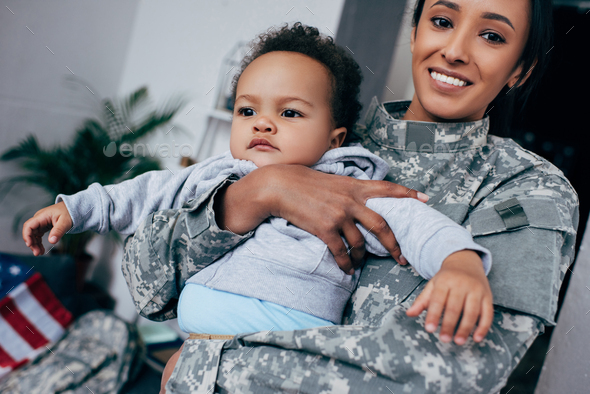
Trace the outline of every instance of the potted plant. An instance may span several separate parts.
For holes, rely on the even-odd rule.
[[[41,147],[35,135],[29,135],[16,146],[5,151],[0,157],[4,161],[16,161],[26,173],[0,181],[0,201],[18,184],[36,185],[47,191],[49,198],[43,206],[26,206],[15,214],[12,226],[13,233],[17,233],[25,217],[44,206],[53,204],[57,194],[72,194],[85,189],[92,183],[97,182],[104,185],[116,183],[129,179],[148,171],[161,169],[159,161],[155,157],[128,155],[123,155],[115,148],[124,143],[132,144],[136,141],[167,125],[184,104],[184,98],[171,98],[161,108],[154,110],[147,109],[149,96],[147,87],[141,87],[123,100],[104,99],[97,117],[86,119],[74,135],[73,140],[69,145],[46,148]],[[77,278],[78,286],[82,284],[86,268],[91,258],[86,252],[86,246],[95,233],[86,232],[78,234],[66,234],[52,252],[66,253],[72,255],[77,263]],[[113,236],[118,239],[117,233],[112,232]]]

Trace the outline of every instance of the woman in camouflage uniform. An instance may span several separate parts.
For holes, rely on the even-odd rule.
[[[367,198],[416,196],[417,190],[430,196],[428,204],[469,229],[477,242],[491,250],[495,263],[488,277],[494,298],[494,322],[484,341],[476,342],[463,331],[452,332],[456,322],[474,320],[450,310],[445,311],[440,330],[436,329],[442,310],[422,313],[426,299],[442,305],[448,293],[432,293],[432,282],[422,279],[410,266],[397,264],[392,258],[367,257],[358,287],[345,312],[344,325],[295,331],[237,335],[232,341],[187,340],[166,389],[172,392],[323,392],[354,393],[447,392],[451,393],[498,392],[537,335],[544,331],[544,325],[554,325],[558,294],[566,270],[573,260],[578,216],[578,196],[562,173],[547,161],[508,140],[487,133],[507,135],[511,109],[531,92],[546,65],[546,54],[551,47],[551,4],[549,0],[505,0],[483,1],[457,0],[418,0],[415,10],[411,42],[413,77],[416,92],[411,102],[373,103],[356,134],[361,144],[390,163],[389,182],[364,181],[320,173],[301,166],[278,165],[262,167],[238,181],[230,178],[190,202],[185,209],[169,215],[152,215],[126,243],[124,265],[136,304],[144,315],[157,321],[174,317],[177,299],[185,280],[251,235],[254,228],[269,216],[279,216],[324,240],[345,272],[363,262],[364,246],[355,222],[371,229],[396,260],[400,254],[393,235],[378,215],[364,207]],[[347,250],[340,235],[344,236],[353,249]],[[168,264],[156,268],[155,260]]]

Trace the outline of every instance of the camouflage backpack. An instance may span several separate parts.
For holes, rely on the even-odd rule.
[[[141,367],[145,352],[145,347],[141,341],[135,325],[126,323],[108,310],[96,310],[87,313],[76,320],[61,339],[39,355],[27,365],[11,373],[0,384],[0,393],[72,393],[94,394],[119,392],[125,382],[133,378]]]

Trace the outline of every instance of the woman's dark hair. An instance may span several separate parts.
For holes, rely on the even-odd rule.
[[[490,133],[499,136],[510,136],[510,128],[513,112],[518,112],[525,106],[531,94],[536,88],[549,62],[548,53],[552,47],[553,35],[553,27],[552,4],[551,0],[530,0],[531,7],[529,17],[529,33],[527,41],[517,65],[522,65],[523,72],[513,88],[504,87],[496,97],[489,105],[486,111],[490,117]],[[415,28],[418,24],[423,10],[425,0],[418,0],[415,5],[412,24]],[[531,73],[530,77],[521,85],[527,73]]]
[[[273,30],[260,34],[253,42],[253,46],[249,54],[241,61],[241,69],[234,77],[232,87],[232,97],[235,102],[237,84],[240,77],[248,65],[257,58],[267,53],[278,51],[284,51],[300,53],[309,57],[321,63],[331,72],[331,112],[337,128],[344,126],[347,130],[346,140],[352,133],[352,128],[358,119],[362,106],[359,100],[360,86],[362,79],[360,68],[354,59],[343,49],[335,44],[331,36],[321,36],[317,28],[303,25],[298,22],[289,28],[287,24],[278,30]]]

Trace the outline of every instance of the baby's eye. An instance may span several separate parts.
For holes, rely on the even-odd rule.
[[[481,35],[483,38],[492,43],[497,44],[504,43],[505,41],[501,36],[495,33],[491,32],[488,32]]]
[[[238,113],[242,115],[247,117],[256,115],[255,114],[255,112],[253,109],[249,108],[245,107],[247,108],[242,108],[238,110]]]
[[[288,109],[284,111],[282,115],[286,117],[301,117],[302,115],[298,112],[294,110],[292,110]]]
[[[451,22],[448,20],[444,18],[438,17],[436,17],[431,19],[432,22],[435,26],[436,27],[444,29],[451,28],[452,26]]]

